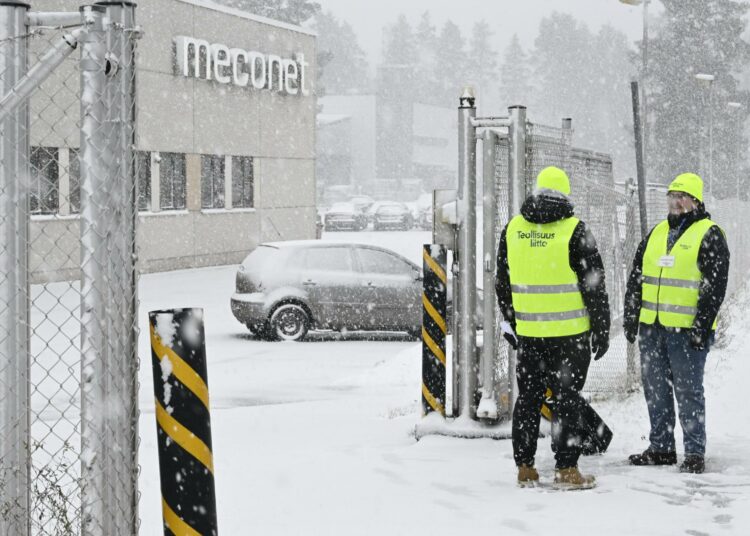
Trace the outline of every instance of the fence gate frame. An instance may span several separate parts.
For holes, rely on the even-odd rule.
[[[593,188],[601,195],[615,197],[617,206],[625,208],[624,227],[615,215],[605,226],[606,233],[612,235],[602,242],[611,245],[612,251],[602,251],[603,258],[607,254],[613,277],[608,282],[608,291],[617,309],[624,298],[625,277],[623,260],[630,253],[621,251],[624,243],[637,245],[638,236],[633,232],[637,206],[635,183],[627,185],[624,192],[617,189],[611,171],[611,156],[575,148],[572,144],[572,119],[564,117],[560,128],[529,123],[525,106],[510,106],[507,115],[477,118],[473,87],[465,87],[459,100],[458,117],[459,148],[458,185],[454,203],[434,206],[433,243],[442,242],[453,250],[452,283],[454,316],[450,319],[453,338],[450,358],[453,390],[448,416],[460,419],[460,425],[437,426],[434,421],[417,425],[416,438],[432,433],[469,437],[509,438],[508,426],[517,394],[515,378],[516,354],[502,339],[499,324],[502,319],[497,307],[494,283],[495,279],[497,246],[500,238],[499,215],[507,210],[507,221],[519,213],[533,179],[536,156],[547,165],[557,165],[564,168],[572,167],[581,162],[609,165],[608,182],[600,184],[585,180],[581,180],[581,188],[588,196]],[[636,368],[637,348],[625,342],[621,354],[624,373],[621,389],[629,392],[637,383]],[[477,254],[481,254],[483,331],[483,344],[476,346],[476,323],[473,312],[476,308],[477,293],[474,276],[477,272]],[[476,194],[477,190],[477,152],[481,146],[482,169],[482,247],[477,248]],[[618,312],[613,310],[613,335],[620,333]],[[544,143],[552,144],[565,154],[548,154]],[[499,184],[498,175],[507,177],[507,182]],[[452,233],[456,240],[445,240]],[[501,354],[507,351],[507,361]]]
[[[80,170],[81,192],[80,229],[80,361],[81,431],[80,526],[82,535],[136,535],[138,530],[137,449],[138,438],[137,375],[137,257],[135,247],[137,187],[133,165],[135,138],[135,41],[142,34],[135,24],[135,3],[126,0],[100,2],[83,6],[76,12],[31,12],[28,3],[0,1],[0,211],[0,263],[4,273],[0,281],[0,348],[0,378],[5,388],[0,394],[0,499],[3,513],[0,519],[0,534],[32,535],[31,486],[32,451],[31,420],[31,293],[29,273],[30,237],[30,191],[31,97],[76,49],[80,49]],[[38,28],[72,28],[29,69],[29,41]]]

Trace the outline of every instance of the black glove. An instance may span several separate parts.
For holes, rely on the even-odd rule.
[[[517,339],[513,334],[507,333],[503,333],[503,336],[505,339],[514,350],[518,350],[518,343]]]
[[[507,321],[503,321],[500,326],[504,338],[514,350],[518,350],[518,340],[515,334],[515,325],[511,324]]]
[[[594,355],[594,359],[597,360],[601,359],[606,353],[609,347],[609,338],[608,334],[596,333],[598,332],[592,332],[591,337],[591,351]]]
[[[709,334],[708,330],[693,326],[689,333],[689,344],[693,349],[698,351],[702,351],[706,349],[708,345]]]
[[[631,325],[624,325],[624,331],[626,339],[629,343],[633,344],[636,342],[638,331],[638,323],[634,323]]]

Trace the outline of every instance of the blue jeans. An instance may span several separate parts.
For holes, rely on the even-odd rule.
[[[680,422],[683,432],[685,454],[704,455],[706,443],[705,420],[705,402],[703,380],[708,348],[713,340],[712,334],[707,348],[699,351],[692,348],[689,343],[689,330],[683,329],[679,331],[666,329],[662,326],[641,324],[639,340],[642,380],[651,425],[650,440],[650,449],[656,452],[672,452],[676,450],[674,437],[675,417],[674,399],[676,398]]]

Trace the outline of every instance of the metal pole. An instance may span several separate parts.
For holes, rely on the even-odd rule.
[[[647,236],[648,232],[648,225],[646,199],[646,179],[643,155],[643,137],[642,137],[638,82],[635,81],[631,83],[631,89],[634,123],[634,131],[636,155],[638,190],[640,217],[641,238]]]
[[[713,130],[714,120],[713,97],[713,81],[709,81],[708,101],[709,119],[709,153],[708,176],[708,189],[712,198],[714,197],[713,182]]]
[[[629,263],[631,263],[638,247],[637,228],[635,224],[634,197],[637,190],[637,186],[634,179],[629,178],[626,184],[627,205],[626,214],[626,240],[627,248],[624,252],[626,261],[626,267],[629,268]],[[626,342],[626,387],[629,392],[635,390],[637,386],[637,345]],[[623,286],[623,291],[625,290],[626,282]]]
[[[110,352],[108,397],[120,407],[117,419],[112,421],[113,432],[122,448],[109,453],[112,474],[118,477],[109,510],[122,512],[116,519],[116,534],[137,535],[138,471],[137,452],[138,430],[137,377],[137,276],[135,240],[137,216],[137,200],[134,164],[135,127],[135,55],[134,42],[139,33],[135,26],[135,4],[127,1],[97,3],[106,9],[106,19],[111,23],[108,27],[108,55],[104,70],[108,75],[106,98],[109,117],[109,133],[100,130],[101,146],[112,147],[106,153],[115,155],[110,164],[107,209],[101,214],[108,219],[110,243],[107,257],[111,305],[108,310]]]
[[[649,145],[648,140],[649,129],[648,118],[647,95],[647,87],[646,80],[648,76],[648,47],[649,43],[648,22],[648,7],[651,0],[644,0],[643,11],[643,28],[642,67],[641,86],[642,96],[642,119],[643,141],[643,161],[644,169],[647,169],[648,157],[648,149]]]
[[[31,464],[30,411],[29,285],[28,274],[29,234],[29,134],[30,116],[28,101],[24,100],[12,109],[0,122],[0,266],[2,273],[0,280],[0,395],[0,424],[2,431],[0,438],[0,500],[4,510],[0,516],[0,533],[24,536],[30,534],[30,468]],[[26,17],[29,5],[18,2],[0,2],[0,86],[3,95],[8,94],[26,74],[28,66],[28,39],[20,36],[27,34]]]
[[[472,87],[466,87],[461,95],[458,113],[459,139],[459,155],[458,200],[457,204],[459,219],[457,248],[459,260],[459,299],[458,308],[454,308],[454,314],[457,315],[458,329],[454,336],[458,338],[458,358],[460,382],[459,391],[459,409],[461,418],[472,418],[476,415],[475,396],[477,381],[476,326],[475,316],[476,308],[476,167],[476,128],[471,124],[476,115],[475,99]]]
[[[495,338],[495,326],[496,300],[494,287],[496,258],[496,224],[497,212],[495,172],[498,135],[488,128],[483,135],[483,315],[483,342],[481,360],[482,397],[478,411],[478,416],[483,418],[494,419],[498,418],[498,399],[502,399],[496,378],[496,368],[498,348]]]
[[[117,481],[111,472],[109,453],[115,448],[121,448],[113,434],[111,419],[121,411],[108,396],[107,386],[111,356],[107,317],[108,296],[107,273],[107,236],[110,231],[103,214],[110,176],[111,150],[107,145],[112,125],[108,123],[106,66],[107,36],[105,25],[105,8],[100,6],[83,6],[81,10],[87,30],[81,39],[80,75],[81,79],[80,193],[81,197],[81,336],[82,354],[81,371],[82,399],[81,403],[82,493],[82,536],[117,534],[113,511],[109,510]]]
[[[527,139],[526,106],[514,106],[509,108],[509,114],[511,118],[511,125],[509,129],[510,143],[509,168],[509,220],[520,213],[523,202],[526,196],[526,176],[527,170],[526,151]],[[508,369],[509,403],[509,415],[512,415],[517,396],[516,375],[516,352],[509,347]]]
[[[17,80],[15,85],[2,92],[2,100],[0,100],[0,121],[11,114],[19,106],[26,103],[28,99],[65,59],[76,49],[81,30],[75,30],[69,34],[65,34],[38,62],[34,67]]]

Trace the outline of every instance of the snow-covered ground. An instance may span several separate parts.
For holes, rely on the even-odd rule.
[[[481,533],[490,534],[589,535],[667,535],[750,534],[750,437],[745,404],[750,368],[747,349],[750,319],[734,314],[729,347],[711,352],[707,368],[708,440],[707,474],[682,476],[675,468],[637,468],[626,465],[625,457],[646,447],[647,416],[642,394],[594,404],[616,435],[606,455],[581,459],[582,470],[596,474],[599,486],[593,491],[565,493],[517,488],[510,441],[468,440],[431,436],[415,441],[413,434],[419,415],[421,345],[402,336],[384,334],[377,336],[316,334],[304,343],[272,343],[255,340],[232,316],[228,305],[234,282],[235,266],[146,275],[141,278],[141,385],[140,512],[143,535],[162,534],[155,418],[146,312],[159,308],[202,307],[205,313],[219,525],[220,535],[389,535]],[[329,233],[325,238],[373,242],[391,247],[418,262],[422,242],[429,241],[429,233]],[[537,461],[543,480],[551,481],[554,463],[547,439],[541,439]],[[750,294],[743,295],[736,306],[738,312],[750,306]]]

